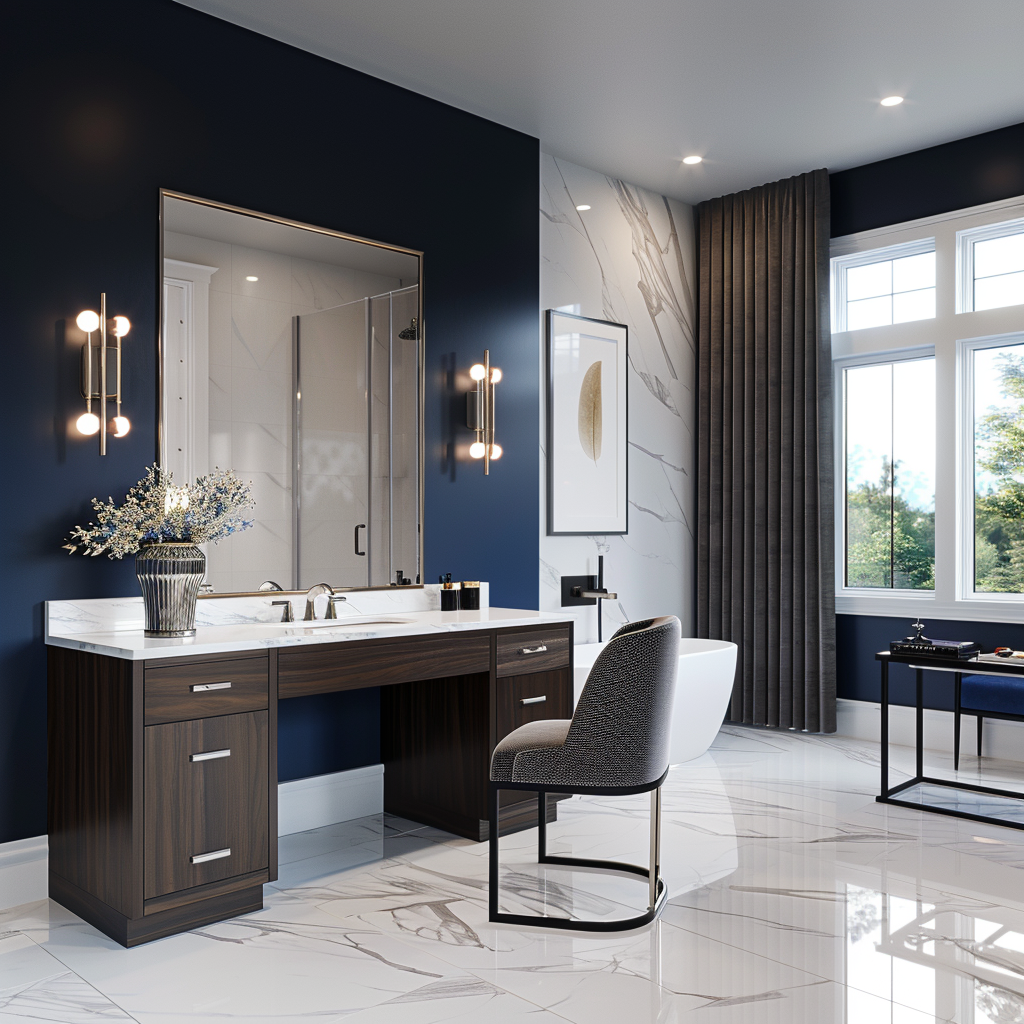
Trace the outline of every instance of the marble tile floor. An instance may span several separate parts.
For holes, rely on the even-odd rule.
[[[125,951],[55,903],[44,901],[0,912],[0,1021],[123,1021],[144,1024],[241,1021],[370,1024],[458,1022],[725,1024],[1006,1024],[1024,1019],[1024,832],[875,803],[879,774],[878,747],[864,741],[726,727],[707,756],[671,771],[664,791],[664,870],[671,899],[656,924],[624,934],[559,933],[487,923],[487,848],[386,814],[282,838],[280,879],[266,888],[264,911]],[[502,839],[502,902],[506,908],[596,919],[628,915],[645,904],[646,884],[627,877],[535,865],[535,831]],[[549,831],[551,851],[645,862],[649,799],[643,796],[616,800],[592,797],[565,801]],[[959,777],[1024,789],[1024,763],[965,758]],[[908,778],[913,752],[893,748],[892,781]],[[952,776],[950,758],[930,752],[928,771]]]

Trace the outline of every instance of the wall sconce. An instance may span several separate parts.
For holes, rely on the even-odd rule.
[[[87,436],[99,433],[100,456],[106,454],[106,443],[108,432],[116,437],[124,437],[130,430],[130,421],[122,413],[122,339],[130,330],[130,322],[125,316],[116,316],[108,320],[106,314],[106,295],[102,292],[99,314],[91,310],[84,310],[76,317],[76,324],[88,336],[82,351],[81,392],[86,401],[86,412],[77,419],[76,426],[80,433]],[[115,360],[115,390],[110,392],[108,382],[108,351]],[[115,415],[107,421],[107,404],[110,399],[115,402]],[[116,346],[108,347],[108,333],[116,339]],[[93,346],[93,333],[99,331],[99,345]],[[99,416],[93,412],[93,401],[99,402]]]
[[[502,374],[500,368],[490,366],[489,350],[485,350],[483,364],[476,364],[470,368],[470,376],[476,384],[475,390],[467,393],[467,426],[476,433],[476,439],[469,449],[471,458],[484,460],[484,473],[488,476],[490,462],[501,457],[502,449],[495,441],[495,385],[501,380]]]

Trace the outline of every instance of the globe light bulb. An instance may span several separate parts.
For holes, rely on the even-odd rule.
[[[127,416],[114,416],[111,422],[111,430],[114,437],[123,437],[129,432],[131,425]]]
[[[89,334],[97,330],[100,324],[99,317],[93,310],[84,310],[77,315],[76,322],[77,326],[84,332]]]
[[[483,458],[486,450],[484,443],[479,441],[471,444],[469,451],[471,458],[476,459]]]
[[[495,384],[501,381],[502,377],[502,372],[499,368],[493,367],[491,369],[491,383]]]
[[[497,444],[492,444],[490,447],[490,460],[499,460],[503,453],[503,450],[501,446]]]
[[[113,319],[113,328],[112,333],[117,337],[123,337],[129,333],[131,326],[130,322],[127,317],[121,316],[115,316]]]
[[[474,364],[470,369],[470,377],[475,381],[480,381],[484,379],[486,371],[484,365],[483,364]]]
[[[98,416],[90,412],[86,412],[79,417],[76,422],[76,427],[81,434],[88,436],[96,434],[100,427],[100,422]]]

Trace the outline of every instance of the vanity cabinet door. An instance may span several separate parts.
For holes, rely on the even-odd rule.
[[[268,868],[269,861],[269,820],[268,712],[263,711],[151,726],[145,729],[145,899]]]
[[[497,740],[501,739],[516,728],[532,721],[544,719],[566,719],[571,717],[571,676],[567,670],[560,670],[505,677],[497,680]]]

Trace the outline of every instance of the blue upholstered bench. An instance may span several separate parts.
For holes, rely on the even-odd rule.
[[[977,755],[981,757],[984,718],[1024,720],[1024,678],[1019,677],[988,675],[963,675],[957,674],[955,678],[955,711],[954,766],[958,770],[959,760],[961,713],[977,716]]]

